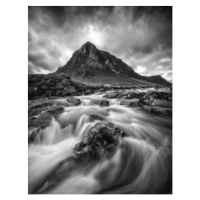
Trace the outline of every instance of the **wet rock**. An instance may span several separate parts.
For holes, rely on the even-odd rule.
[[[96,123],[93,127],[92,126],[89,130],[86,135],[84,135],[80,143],[78,143],[75,147],[73,151],[77,156],[87,160],[89,159],[93,159],[97,160],[103,157],[104,156],[112,156],[118,146],[121,138],[126,134],[118,128],[112,123],[104,121]]]
[[[94,92],[90,89],[88,89],[83,93],[86,95],[93,93]]]
[[[43,111],[47,110],[48,108],[54,104],[54,101],[50,100],[42,99],[43,100],[39,100],[29,101],[28,110],[28,114],[29,116],[33,116],[37,115]]]
[[[139,99],[135,99],[133,100],[129,101],[131,100],[124,100],[120,101],[120,105],[124,105],[128,107],[134,107],[139,106],[138,101],[139,103]]]
[[[101,100],[99,103],[100,106],[109,106],[109,104],[110,106],[109,101],[105,100]]]
[[[42,111],[39,115],[34,117],[35,118],[29,119],[31,120],[30,125],[32,127],[39,127],[43,129],[50,125],[52,118],[52,117],[57,118],[59,114],[60,115],[64,110],[64,108],[60,106],[53,106],[49,108],[46,111]]]
[[[69,105],[70,104],[64,101],[58,101],[60,100],[56,101],[54,105],[59,106],[68,107]]]
[[[29,101],[28,108],[29,106],[28,113],[28,127],[31,128],[37,127],[44,128],[50,125],[50,123],[52,119],[52,117],[57,118],[64,110],[63,106],[57,106],[55,102],[55,100],[45,99],[41,99],[39,100],[35,100]]]
[[[100,87],[99,92],[103,92],[107,90],[105,88],[101,88]]]
[[[102,121],[106,119],[102,116],[100,115],[95,114],[97,115],[91,114],[93,115],[89,115],[89,120],[92,122],[96,120]]]
[[[144,111],[156,114],[168,116],[170,116],[171,118],[172,114],[172,110],[171,108],[167,108],[155,106],[142,106],[142,108]]]
[[[49,108],[47,107],[41,107],[39,108],[34,108],[28,109],[28,115],[31,116],[35,116],[42,112],[43,111],[47,110]]]
[[[46,112],[47,112],[55,116],[56,115],[61,114],[64,110],[65,109],[61,106],[53,106],[49,108]]]
[[[113,94],[108,94],[104,96],[104,97],[108,99],[117,98],[117,96],[121,93],[111,93]]]
[[[137,93],[135,92],[131,93],[128,93],[125,97],[125,99],[139,99],[143,97],[146,93],[140,92]]]
[[[76,90],[74,86],[69,86],[65,88],[64,91],[65,92],[70,95],[76,93]]]
[[[154,106],[156,106],[168,108],[172,108],[172,101],[160,100],[154,100],[152,104]]]
[[[33,128],[33,129],[29,131],[28,136],[28,143],[31,143],[35,141],[37,137],[39,132],[39,128]]]
[[[139,99],[143,97],[146,93],[140,92],[126,92],[124,93],[123,93],[117,96],[117,98],[132,99]]]
[[[39,127],[43,129],[50,125],[50,123],[52,119],[52,115],[50,113],[46,112],[43,112],[38,115],[40,116],[38,116],[32,121],[33,127]]]
[[[172,93],[170,92],[150,92],[145,95],[145,96],[140,99],[139,103],[140,105],[153,106],[163,107],[168,108],[172,108]]]
[[[143,98],[145,100],[149,99],[147,100],[152,100],[156,99],[161,100],[171,101],[172,99],[172,93],[170,92],[159,92],[153,91],[155,92],[150,92],[146,94]]]
[[[68,96],[67,101],[70,105],[71,106],[76,106],[81,104],[81,103],[80,99],[73,97],[69,97]]]
[[[134,107],[139,106],[138,102],[140,101],[138,100],[136,101],[132,101],[127,104],[127,107]]]
[[[28,141],[29,145],[31,143],[39,142],[43,139],[44,135],[44,129],[38,128],[33,128],[29,130],[28,137]]]
[[[35,108],[33,109],[39,108],[51,106],[54,104],[54,101],[52,101],[47,99],[43,99],[41,100],[33,101],[29,101],[29,108]]]

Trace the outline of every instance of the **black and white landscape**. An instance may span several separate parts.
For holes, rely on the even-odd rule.
[[[83,194],[87,193],[98,194],[172,194],[172,7],[29,7],[29,45],[28,104],[28,194]]]

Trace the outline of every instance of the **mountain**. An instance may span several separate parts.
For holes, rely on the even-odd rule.
[[[169,85],[171,84],[160,76],[152,76],[148,77],[139,75],[130,67],[120,59],[119,59],[107,52],[97,49],[96,46],[89,42],[86,42],[80,49],[74,52],[70,60],[62,67],[52,74],[57,74],[64,73],[69,75],[75,80],[81,81],[87,83],[105,84],[132,85],[130,84],[139,85],[149,85],[154,84]]]

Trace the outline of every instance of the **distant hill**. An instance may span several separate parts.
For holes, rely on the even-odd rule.
[[[62,67],[58,68],[58,70],[51,75],[56,74],[64,73],[70,75],[72,79],[83,82],[89,84],[93,83],[94,84],[104,84],[125,85],[152,85],[156,84],[165,85],[172,85],[170,83],[160,76],[142,76],[138,74],[129,66],[120,59],[119,59],[107,52],[97,49],[96,46],[89,42],[87,42],[78,50],[74,52],[72,56],[68,62]]]

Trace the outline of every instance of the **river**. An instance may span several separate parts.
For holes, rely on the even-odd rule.
[[[172,118],[158,116],[147,113],[136,107],[132,108],[121,105],[118,99],[106,99],[110,102],[110,106],[105,107],[101,107],[96,103],[103,98],[103,94],[94,94],[87,96],[78,96],[82,103],[78,106],[72,107],[65,107],[65,111],[59,116],[57,120],[52,119],[51,125],[44,130],[43,137],[38,139],[28,147],[28,166],[29,170],[28,174],[29,194],[88,194],[92,193],[99,194],[161,194],[172,193]],[[80,142],[82,137],[97,121],[90,121],[88,116],[92,114],[97,114],[103,117],[105,120],[113,123],[127,134],[124,138],[112,158],[100,160],[91,164],[90,163],[83,165],[73,161],[71,158],[73,154],[73,149],[76,143]]]

